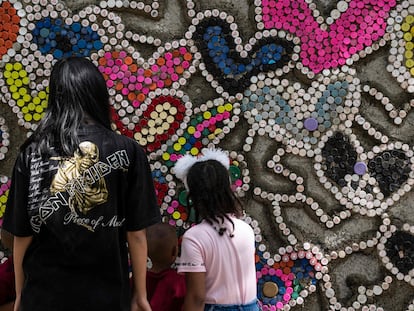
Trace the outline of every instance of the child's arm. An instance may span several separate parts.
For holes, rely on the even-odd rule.
[[[184,306],[183,311],[203,311],[205,304],[205,295],[206,291],[205,286],[205,272],[187,272],[186,275],[186,288],[187,290],[184,302]]]
[[[23,261],[26,251],[32,241],[32,236],[26,237],[19,237],[15,236],[13,246],[13,256],[15,275],[16,299],[14,307],[15,311],[19,310],[20,306],[20,297],[24,282]]]
[[[133,286],[134,288],[133,296],[131,304],[131,311],[152,311],[147,299],[146,284],[147,256],[147,246],[146,233],[145,229],[137,231],[131,231],[127,232],[127,238],[129,250],[132,266],[132,276],[134,284]]]
[[[13,248],[13,235],[7,231],[3,229],[0,229],[0,239],[3,246],[10,250],[14,249]]]
[[[13,311],[14,309],[14,302],[10,302],[5,304],[4,304],[0,306],[0,311]]]

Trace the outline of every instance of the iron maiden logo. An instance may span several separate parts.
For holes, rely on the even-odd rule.
[[[77,214],[72,206],[73,198],[76,198],[80,196],[87,196],[89,189],[98,182],[102,180],[106,175],[110,174],[112,170],[121,169],[127,169],[129,166],[129,159],[125,149],[114,153],[107,157],[106,158],[107,163],[99,161],[82,171],[76,178],[72,178],[65,183],[61,191],[54,192],[42,205],[38,207],[38,213],[31,217],[30,222],[34,232],[39,233],[42,224],[46,224],[47,220],[57,211],[62,208],[69,208],[73,217]],[[122,223],[117,220],[113,220],[113,223]],[[31,179],[31,183],[37,179]],[[30,200],[34,201],[34,197]]]

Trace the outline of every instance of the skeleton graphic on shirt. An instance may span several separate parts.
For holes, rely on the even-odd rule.
[[[88,172],[99,160],[99,151],[97,146],[90,142],[87,141],[80,143],[78,151],[75,152],[73,158],[65,159],[62,161],[56,174],[51,184],[50,190],[52,194],[65,191],[69,193],[69,207],[74,214],[78,210],[83,214],[85,214],[98,205],[106,202],[108,197],[108,192],[104,178],[102,177],[97,180],[88,178]]]

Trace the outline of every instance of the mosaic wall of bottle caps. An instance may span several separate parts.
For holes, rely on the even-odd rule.
[[[112,99],[113,128],[134,139],[146,149],[151,164],[159,203],[165,220],[174,225],[181,235],[194,221],[186,208],[186,194],[183,186],[172,174],[175,161],[184,153],[198,154],[207,146],[219,146],[229,153],[231,184],[246,205],[245,220],[255,229],[257,248],[256,259],[258,295],[264,310],[414,310],[414,220],[412,187],[414,183],[414,119],[410,110],[414,105],[414,0],[342,0],[338,1],[284,0],[204,1],[189,0],[137,2],[133,0],[81,1],[37,0],[0,0],[0,163],[23,142],[14,139],[16,130],[30,136],[47,107],[48,84],[51,68],[56,60],[72,55],[91,57],[105,77]],[[0,164],[0,223],[4,211],[10,184],[10,168]]]

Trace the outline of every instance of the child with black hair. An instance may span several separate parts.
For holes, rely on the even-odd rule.
[[[158,223],[148,228],[147,231],[148,256],[151,260],[152,266],[147,272],[147,297],[153,311],[178,311],[182,310],[186,289],[184,276],[178,274],[176,270],[172,266],[175,262],[178,252],[178,240],[175,228],[167,223]]]
[[[182,180],[187,190],[188,206],[192,206],[195,210],[196,217],[200,222],[185,232],[182,242],[181,256],[179,261],[178,272],[186,275],[187,292],[184,304],[184,311],[208,311],[219,310],[234,311],[238,310],[251,311],[260,310],[257,298],[255,262],[255,241],[253,229],[239,217],[243,216],[241,203],[232,191],[228,172],[229,166],[229,158],[222,150],[204,150],[202,155],[198,157],[186,155],[179,159],[174,167],[174,171],[177,177]]]

